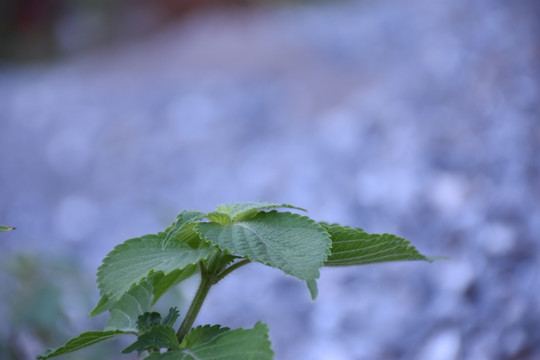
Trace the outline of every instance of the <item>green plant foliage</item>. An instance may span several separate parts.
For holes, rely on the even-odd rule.
[[[255,360],[269,360],[273,359],[273,352],[271,348],[271,344],[268,338],[268,329],[266,325],[260,322],[255,325],[253,329],[237,329],[233,330],[216,326],[204,326],[193,329],[187,336],[180,346],[181,349],[162,353],[151,353],[144,360]]]
[[[209,223],[201,223],[196,227],[202,238],[207,240],[223,249],[247,258],[253,261],[257,261],[279,269],[302,280],[313,280],[319,277],[319,269],[329,254],[331,243],[327,233],[319,224],[307,217],[286,212],[282,213],[273,211],[268,213],[262,212],[252,218],[224,225],[213,222]]]
[[[187,279],[193,275],[198,271],[199,267],[194,264],[190,264],[182,269],[177,269],[165,275],[162,271],[156,273],[150,278],[152,283],[153,298],[152,305],[165,293],[172,287],[178,284]]]
[[[173,350],[179,350],[179,343],[175,333],[171,327],[158,325],[152,327],[146,332],[140,335],[134,343],[124,349],[122,353],[126,354],[135,351],[140,355],[144,351],[149,350],[158,351],[163,348]]]
[[[133,285],[147,278],[155,272],[161,271],[166,274],[196,263],[210,255],[212,249],[193,249],[184,243],[171,240],[167,246],[163,247],[165,236],[163,232],[157,235],[147,235],[140,238],[131,239],[119,245],[111,252],[106,257],[98,270],[98,285],[102,297],[95,309],[91,311],[90,316],[95,316],[110,308]]]
[[[169,313],[162,319],[161,324],[161,325],[171,327],[175,326],[174,325],[174,324],[180,315],[178,309],[175,307],[169,309]]]
[[[177,216],[177,220],[166,230],[166,237],[162,245],[166,247],[173,238],[179,242],[188,244],[195,249],[206,246],[192,229],[195,221],[202,220],[206,215],[205,213],[195,210],[186,210],[188,211],[183,211]]]
[[[148,312],[151,308],[152,288],[148,282],[144,282],[133,287],[120,298],[118,302],[113,305],[110,311],[108,321],[104,330],[119,330],[136,332],[138,329],[138,318],[143,314]]]
[[[15,229],[14,227],[0,225],[0,232],[9,231],[11,231]]]
[[[37,356],[37,359],[46,359],[57,356],[69,353],[90,346],[94,344],[114,338],[120,335],[131,334],[130,332],[126,332],[119,330],[112,330],[110,331],[91,331],[83,333],[77,337],[68,341],[66,344],[56,349],[50,349]]]
[[[419,260],[432,261],[433,259],[420,254],[407,240],[390,234],[369,234],[360,229],[351,228],[338,225],[324,225],[332,240],[332,249],[331,254],[325,262],[325,266],[339,266],[362,265],[382,262]]]
[[[209,214],[194,210],[181,212],[174,223],[161,233],[128,240],[117,246],[106,256],[98,270],[97,279],[101,299],[90,315],[97,315],[109,309],[109,319],[104,331],[86,332],[55,350],[49,350],[37,357],[43,359],[67,353],[122,334],[136,334],[138,339],[122,352],[147,353],[146,360],[271,360],[273,355],[266,325],[258,323],[251,329],[231,329],[208,325],[191,328],[211,287],[233,271],[253,261],[274,267],[305,282],[313,300],[318,295],[317,282],[320,268],[324,266],[348,266],[400,260],[434,260],[421,254],[405,239],[389,234],[369,234],[361,229],[315,221],[305,216],[289,212],[279,212],[274,209],[288,209],[305,210],[291,205],[266,202],[222,204]],[[175,307],[162,319],[160,313],[150,312],[152,306],[167,290],[197,273],[201,278],[199,288],[177,332],[172,329],[179,315]]]
[[[307,280],[306,283],[307,286],[311,296],[311,299],[314,300],[317,298],[318,294],[318,288],[317,283],[315,279],[310,279],[312,280]]]
[[[141,333],[145,333],[151,330],[155,326],[159,326],[172,327],[178,318],[179,317],[179,313],[176,307],[174,307],[169,309],[169,311],[165,318],[162,319],[160,314],[157,312],[146,312],[138,317],[136,326],[138,331]]]
[[[263,210],[282,208],[288,208],[306,211],[305,209],[287,204],[279,204],[268,202],[240,202],[236,203],[232,203],[219,205],[214,212],[207,215],[211,220],[219,215],[224,215],[229,219],[224,223],[228,223],[248,219]]]

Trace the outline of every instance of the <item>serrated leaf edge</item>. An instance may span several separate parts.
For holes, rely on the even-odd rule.
[[[195,223],[204,219],[208,214],[195,209],[189,210],[184,210],[177,215],[175,223],[174,223],[166,230],[165,234],[165,238],[163,241],[163,249],[165,249],[169,243],[173,236],[183,229],[186,225]],[[192,218],[184,222],[180,227],[176,228],[176,224],[180,217],[184,214],[190,212],[199,213],[199,215]]]
[[[236,222],[248,219],[255,216],[260,212],[267,210],[285,208],[294,209],[306,212],[308,211],[306,209],[289,204],[283,203],[275,203],[264,201],[256,201],[254,202],[238,202],[226,203],[218,205],[214,211],[209,214],[216,214],[228,216],[231,222]],[[239,213],[231,217],[229,213],[217,210],[221,207],[239,205],[243,204],[253,204],[254,208]],[[262,204],[266,205],[256,206],[257,203]]]
[[[294,217],[302,218],[315,225],[319,225],[317,231],[322,234],[324,234],[327,241],[327,245],[325,250],[324,257],[317,266],[318,269],[322,268],[327,260],[331,253],[331,249],[332,243],[331,237],[327,230],[318,222],[307,216],[300,215],[295,213],[273,210],[271,211],[260,211],[263,213],[271,214],[273,213],[286,214],[290,215]],[[244,254],[240,254],[236,253],[229,248],[222,246],[218,243],[214,243],[209,239],[205,238],[196,224],[195,229],[201,238],[216,247],[220,249],[247,259],[251,261],[258,262],[273,268],[276,268],[282,271],[287,275],[295,277],[294,275],[286,273],[281,267],[275,267],[269,262],[262,261],[257,259],[253,259],[251,256]],[[243,221],[248,221],[252,218],[225,225],[217,223],[222,226],[230,226],[237,225]],[[317,280],[320,276],[320,271],[318,271],[318,275],[314,278],[308,280]],[[302,280],[306,279],[299,279]]]
[[[164,242],[165,233],[161,232],[157,234],[149,234],[134,238],[129,239],[120,244],[116,245],[105,257],[102,261],[102,264],[98,267],[97,274],[97,284],[100,291],[100,300],[94,309],[91,311],[90,316],[95,316],[102,313],[107,309],[99,309],[99,306],[107,303],[112,298],[116,297],[117,298],[115,302],[110,304],[110,307],[119,300],[123,294],[127,293],[130,289],[151,277],[157,271],[153,270],[149,270],[147,274],[138,281],[131,284],[129,288],[121,294],[111,293],[105,293],[103,284],[100,280],[101,276],[107,267],[108,265],[107,261],[116,256],[120,250],[130,245],[125,244],[131,241],[144,241],[146,237],[160,237]],[[185,265],[195,265],[201,260],[206,259],[210,255],[210,251],[207,256],[196,261],[189,262]],[[109,299],[101,305],[102,300],[106,297]],[[192,249],[196,251],[201,249]]]
[[[120,335],[136,335],[136,333],[128,331],[116,330],[111,330],[107,331],[88,331],[80,334],[76,337],[69,340],[63,345],[57,348],[52,349],[48,349],[36,356],[36,359],[42,360],[70,353],[90,346],[116,337]],[[92,334],[98,335],[101,334],[101,336],[96,336],[95,339],[86,344],[82,346],[76,346],[70,350],[63,350],[69,347],[81,340],[82,337],[91,335]]]
[[[331,224],[319,223],[326,229],[327,229],[332,241],[332,249],[335,242],[336,243],[340,243],[364,241],[368,242],[372,241],[375,242],[379,240],[378,242],[366,247],[362,248],[362,250],[368,249],[371,247],[378,247],[385,244],[394,243],[398,241],[401,242],[390,248],[382,249],[379,253],[389,252],[393,249],[403,247],[405,252],[410,251],[411,259],[398,259],[384,260],[396,256],[400,256],[395,254],[391,254],[377,258],[372,257],[377,254],[377,252],[366,254],[353,259],[335,260],[326,260],[324,266],[351,266],[364,265],[376,263],[396,261],[425,261],[432,262],[438,259],[434,257],[428,257],[420,253],[416,247],[408,240],[393,234],[385,233],[381,234],[369,233],[365,232],[362,228],[355,228],[347,226],[343,226],[336,223]],[[345,240],[335,241],[331,234],[334,231],[353,231],[364,237],[373,237],[371,238],[366,238]],[[352,249],[345,251],[341,251],[340,254],[357,251],[360,249]],[[363,263],[353,263],[358,261],[363,258],[371,259]],[[386,237],[394,237],[394,240],[380,241],[380,240]],[[331,251],[330,257],[333,253]]]

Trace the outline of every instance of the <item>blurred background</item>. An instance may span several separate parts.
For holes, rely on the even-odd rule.
[[[540,190],[540,5],[539,1],[463,0],[357,1],[153,0],[77,1],[55,0],[0,0],[0,224],[18,227],[16,231],[0,234],[0,350],[4,359],[32,359],[46,347],[57,347],[79,332],[101,328],[107,319],[86,317],[99,298],[94,274],[102,258],[117,244],[129,238],[164,230],[183,208],[210,211],[221,202],[262,200],[289,203],[309,209],[311,218],[362,227],[372,233],[390,232],[408,238],[424,254],[452,258],[434,263],[397,263],[321,270],[319,298],[313,303],[303,283],[256,263],[243,268],[214,288],[197,322],[251,328],[259,319],[269,324],[276,360],[467,359],[540,359],[540,280],[539,276]],[[124,343],[112,341],[63,358],[68,359],[111,358]],[[158,303],[163,309],[189,301],[197,284],[195,279]]]

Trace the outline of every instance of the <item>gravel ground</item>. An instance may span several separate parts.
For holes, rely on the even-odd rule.
[[[209,211],[219,203],[244,200],[264,200],[290,203],[309,209],[312,218],[363,227],[370,232],[390,232],[409,238],[424,254],[449,256],[452,260],[433,263],[402,263],[322,270],[319,297],[314,303],[302,283],[259,265],[248,265],[214,289],[201,313],[200,322],[249,327],[261,319],[269,324],[277,360],[445,359],[540,359],[539,235],[540,231],[540,40],[539,7],[536,2],[410,0],[406,1],[357,1],[199,14],[138,42],[50,65],[0,68],[0,171],[1,222],[19,228],[4,236],[0,246],[4,255],[32,251],[73,256],[92,274],[102,257],[119,241],[164,229],[181,209],[196,208]]]

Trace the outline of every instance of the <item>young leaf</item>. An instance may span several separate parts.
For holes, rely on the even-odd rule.
[[[273,353],[268,336],[268,329],[266,325],[258,322],[253,329],[239,329],[231,330],[227,328],[222,328],[218,326],[204,326],[193,329],[186,337],[181,345],[181,350],[158,353],[151,353],[144,360],[273,360]]]
[[[108,321],[104,330],[117,330],[138,332],[137,321],[140,315],[149,311],[151,307],[152,293],[152,286],[147,282],[143,282],[133,287],[120,298],[118,302],[113,305],[110,312]]]
[[[146,312],[138,316],[136,323],[136,328],[141,334],[150,331],[153,327],[158,326],[172,327],[179,316],[179,312],[175,306],[169,309],[168,314],[162,319],[160,313],[156,312]]]
[[[273,212],[260,212],[255,217],[230,224],[219,224],[214,222],[197,224],[196,229],[204,239],[230,252],[247,258],[253,261],[257,261],[279,269],[302,280],[312,280],[319,277],[319,269],[329,254],[331,242],[327,232],[316,222],[307,217],[287,212]]]
[[[165,317],[161,322],[161,325],[165,326],[172,327],[178,318],[179,316],[179,312],[177,308],[175,307],[171,307],[173,308],[170,308],[168,313]]]
[[[332,240],[332,248],[331,253],[325,263],[326,266],[337,266],[360,265],[382,262],[410,260],[418,260],[433,261],[433,259],[420,254],[415,247],[411,245],[409,241],[391,234],[369,234],[359,229],[341,226],[336,224],[328,225],[323,225],[330,235]]]
[[[156,272],[161,271],[166,274],[185,267],[206,258],[211,252],[212,248],[193,249],[186,244],[174,241],[170,241],[167,247],[162,247],[166,236],[162,232],[158,235],[147,235],[140,238],[130,239],[117,246],[106,256],[98,270],[98,285],[102,297],[96,307],[91,311],[90,316],[95,316],[110,308],[126,292],[135,284]]]
[[[206,248],[209,246],[207,242],[201,239],[199,235],[195,230],[196,223],[189,223],[184,225],[181,229],[177,231],[169,241],[173,241],[174,240],[178,242],[184,243],[188,245],[193,249],[197,249]]]
[[[198,238],[197,234],[193,231],[193,227],[188,227],[187,225],[204,218],[206,214],[202,212],[195,210],[189,210],[187,211],[182,211],[177,217],[176,222],[171,225],[166,231],[166,237],[163,243],[164,247],[168,245],[169,241],[175,237],[178,241],[189,243],[194,241],[193,237]],[[191,246],[195,248],[199,248],[201,246]]]
[[[153,327],[146,332],[140,335],[135,342],[124,349],[121,353],[126,354],[135,351],[140,355],[141,352],[148,350],[168,349],[175,350],[179,348],[179,343],[174,330],[170,327],[159,325]]]
[[[15,229],[14,227],[0,225],[0,232],[7,231],[11,231]]]
[[[110,331],[91,331],[83,333],[77,337],[70,340],[64,345],[58,348],[54,349],[49,349],[37,356],[37,359],[46,359],[57,356],[69,353],[92,345],[103,341],[111,339],[120,335],[129,334],[132,333],[119,330],[112,330]]]
[[[290,208],[304,211],[308,210],[287,204],[278,204],[269,202],[260,201],[256,202],[241,202],[224,204],[217,206],[214,212],[207,215],[211,220],[219,223],[226,224],[232,222],[243,220],[253,217],[257,213],[263,210],[269,209],[286,208]],[[224,219],[224,216],[229,219],[224,222],[215,220]]]
[[[161,314],[157,312],[145,312],[145,313],[141,315],[138,317],[136,326],[140,334],[145,333],[149,331],[154,327],[160,325],[161,325]]]
[[[207,214],[207,218],[211,221],[220,224],[228,224],[232,223],[232,219],[231,218],[228,214],[216,212],[214,212]]]

